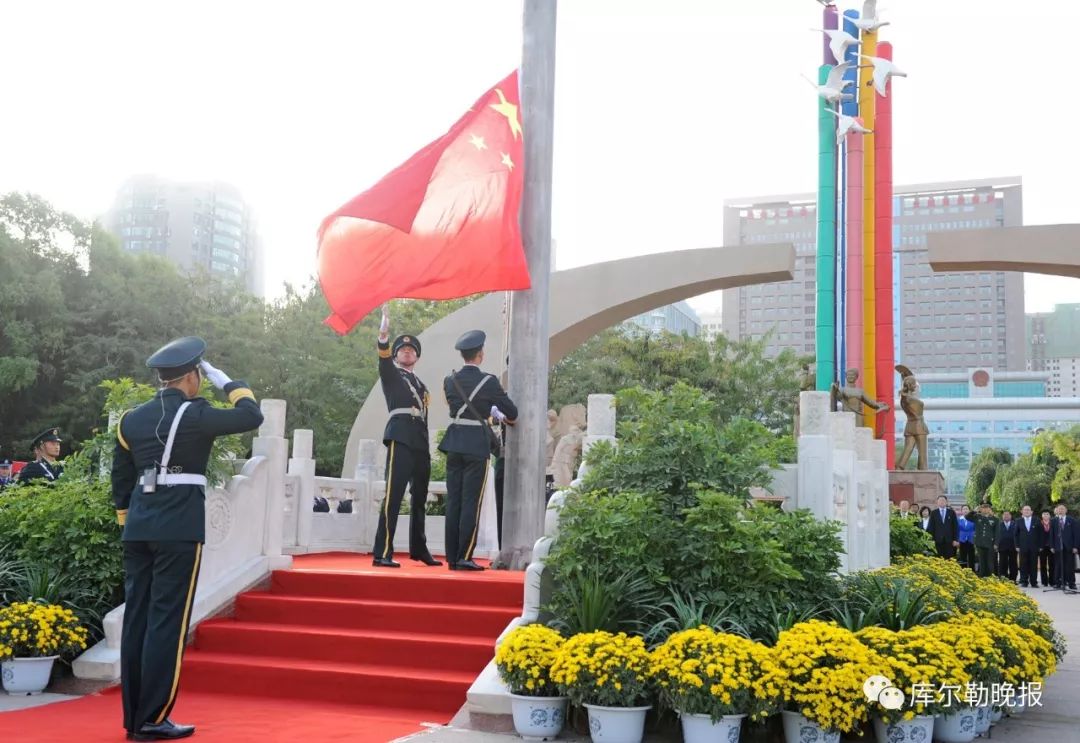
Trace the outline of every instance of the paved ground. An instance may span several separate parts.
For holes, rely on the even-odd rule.
[[[1066,595],[1058,591],[1046,592],[1041,589],[1022,589],[1038,601],[1044,610],[1052,616],[1057,629],[1065,635],[1070,651],[1054,676],[1047,680],[1040,705],[1018,716],[1005,718],[991,729],[991,738],[994,743],[1080,743],[1080,595]],[[484,733],[451,727],[440,727],[400,739],[394,743],[505,743],[518,737],[513,734]],[[646,735],[645,743],[667,743],[669,738]],[[588,739],[575,737],[564,733],[558,740],[576,741]],[[851,738],[862,743],[872,743],[873,738]]]
[[[0,712],[3,712],[34,707],[55,702],[63,701],[76,698],[75,696],[63,694],[44,693],[36,695],[30,695],[14,696],[4,693],[0,693]]]

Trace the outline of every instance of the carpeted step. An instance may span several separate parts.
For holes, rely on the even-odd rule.
[[[378,601],[291,596],[262,592],[248,592],[237,596],[235,617],[238,621],[310,626],[313,622],[324,627],[338,627],[357,630],[388,629],[419,634],[452,630],[463,635],[488,638],[492,643],[511,620],[520,614],[520,608],[483,606],[471,601],[454,604],[427,603],[420,600]]]
[[[317,597],[400,601],[404,596],[427,602],[455,604],[467,596],[470,603],[491,606],[520,608],[523,598],[522,583],[480,578],[471,573],[432,568],[432,575],[421,575],[384,569],[378,572],[360,573],[326,573],[295,571],[273,571],[270,592],[277,594]]]
[[[463,703],[465,694],[475,677],[475,673],[440,670],[424,670],[399,666],[264,657],[194,650],[186,655],[183,666],[182,684],[184,688],[207,692],[241,693],[266,697],[364,705],[386,710],[414,709],[416,719],[446,722]]]
[[[277,624],[218,619],[204,622],[197,628],[195,648],[202,651],[261,656],[403,666],[411,668],[432,668],[478,674],[492,657],[494,651],[492,639],[471,635],[430,633],[420,634],[391,630],[358,630],[325,626]],[[449,627],[431,629],[454,630]]]

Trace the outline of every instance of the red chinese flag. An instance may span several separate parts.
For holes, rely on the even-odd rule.
[[[484,291],[526,289],[530,284],[519,228],[519,207],[522,189],[523,142],[519,113],[518,76],[516,70],[489,91],[444,135],[322,221],[318,236],[319,281],[332,312],[325,322],[338,333],[345,334],[375,308],[391,298],[450,299]]]

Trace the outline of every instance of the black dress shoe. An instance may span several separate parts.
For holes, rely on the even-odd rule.
[[[434,558],[429,554],[428,555],[419,557],[414,556],[410,556],[410,559],[421,562],[428,566],[440,566],[444,563]]]
[[[191,736],[195,731],[195,726],[189,725],[178,725],[167,719],[160,723],[146,723],[135,732],[128,735],[132,740],[139,741],[172,740]]]
[[[485,570],[485,567],[479,565],[472,560],[463,560],[457,562],[456,569],[459,570],[480,571]]]
[[[401,564],[390,558],[373,558],[373,566],[377,567],[394,568],[401,568]]]

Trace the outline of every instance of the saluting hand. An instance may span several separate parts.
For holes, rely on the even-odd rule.
[[[225,386],[233,380],[224,372],[218,369],[205,360],[199,364],[205,375],[214,387],[220,390],[224,390]]]
[[[389,337],[389,325],[390,325],[387,306],[385,303],[382,307],[382,316],[379,331],[379,341],[385,343]]]

